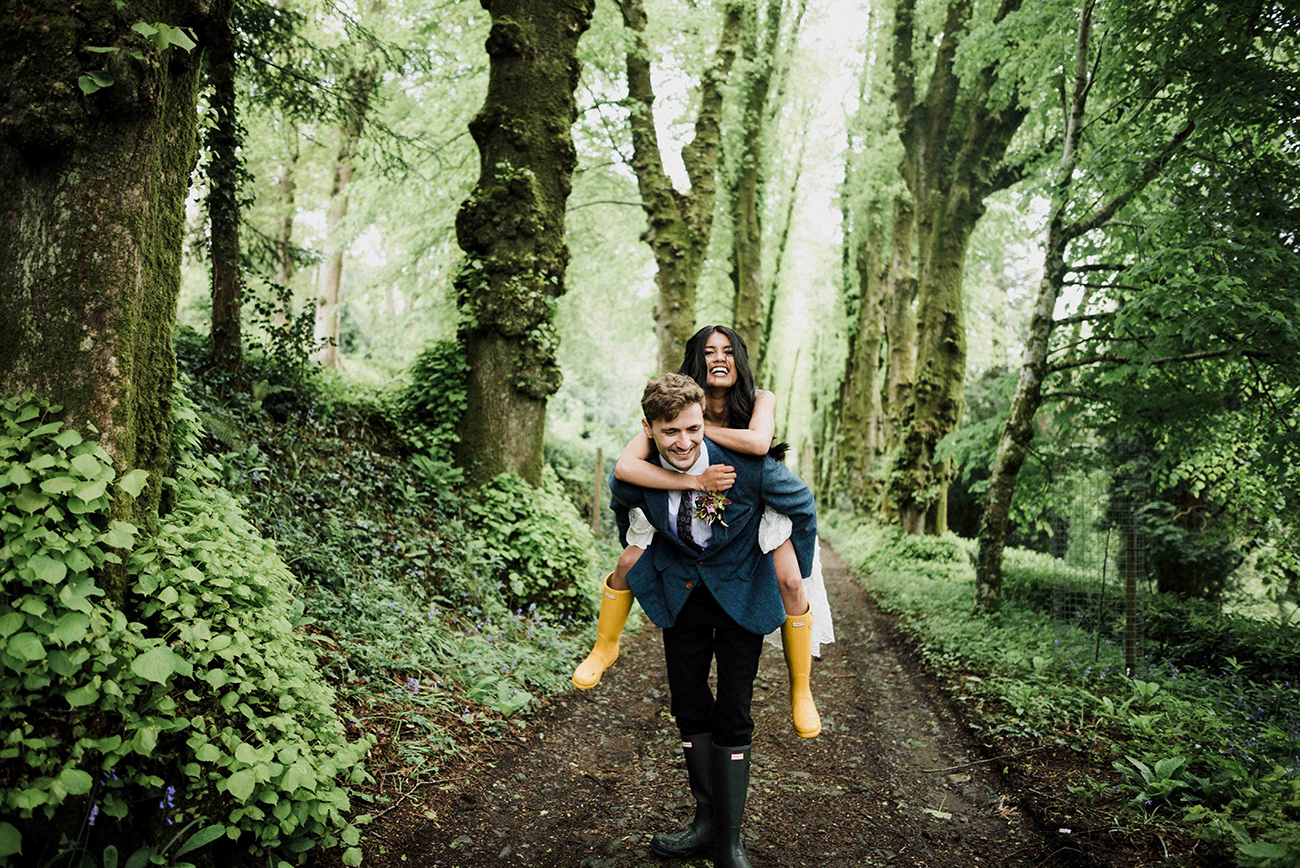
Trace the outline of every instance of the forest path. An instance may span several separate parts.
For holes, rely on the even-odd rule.
[[[755,692],[753,766],[744,837],[754,868],[866,866],[1049,866],[1057,864],[998,779],[978,757],[978,749],[951,714],[936,684],[892,636],[887,622],[829,546],[823,543],[822,558],[838,638],[814,665],[813,688],[825,727],[818,738],[803,741],[793,733],[786,692],[787,678],[781,653],[765,645]],[[621,657],[593,691],[559,696],[524,729],[500,742],[495,760],[447,769],[441,785],[416,794],[366,828],[366,866],[584,868],[638,868],[642,866],[709,866],[710,860],[665,861],[648,853],[650,834],[683,826],[692,810],[677,733],[670,717],[660,631],[647,621],[639,631],[624,636]]]

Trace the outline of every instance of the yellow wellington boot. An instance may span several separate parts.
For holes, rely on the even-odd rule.
[[[820,718],[810,691],[811,657],[811,633],[812,615],[810,610],[803,615],[788,615],[781,629],[782,642],[790,680],[790,695],[794,727],[797,735],[803,738],[813,738],[821,733]]]
[[[573,684],[580,689],[590,689],[598,683],[603,673],[619,656],[619,639],[628,618],[633,598],[632,590],[617,590],[609,587],[609,580],[613,575],[612,571],[606,578],[603,588],[598,623],[598,635],[592,651],[576,669],[572,677]]]

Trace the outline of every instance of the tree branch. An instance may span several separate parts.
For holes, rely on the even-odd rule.
[[[1061,286],[1077,286],[1094,289],[1124,289],[1137,292],[1142,292],[1145,288],[1140,286],[1114,283],[1095,283],[1087,281],[1062,281]]]
[[[1100,354],[1080,359],[1055,364],[1048,367],[1047,373],[1054,373],[1073,368],[1082,367],[1093,364],[1107,362],[1117,364],[1141,364],[1147,366],[1154,366],[1172,363],[1189,362],[1236,355],[1249,359],[1263,359],[1270,358],[1268,353],[1250,351],[1240,352],[1233,350],[1217,350],[1164,357],[1147,361],[1137,358],[1121,356],[1114,354]]]
[[[1064,390],[1044,393],[1040,398],[1043,402],[1073,398],[1093,402],[1104,402],[1105,399],[1093,394],[1076,391]]]
[[[1115,317],[1115,312],[1104,312],[1106,313],[1075,315],[1053,320],[1053,327],[1060,325],[1067,325]]]
[[[637,207],[647,211],[649,207],[646,203],[639,201],[635,202],[631,201],[608,199],[600,199],[569,206],[565,210],[570,211],[594,205],[605,204],[613,204]]]
[[[1066,273],[1078,273],[1100,271],[1123,271],[1128,267],[1123,264],[1119,264],[1097,263],[1077,266],[1066,266]]]
[[[1147,164],[1138,178],[1129,187],[1101,206],[1088,217],[1077,222],[1064,230],[1064,237],[1067,242],[1079,237],[1099,227],[1107,222],[1152,180],[1162,172],[1165,166],[1174,153],[1192,133],[1195,128],[1194,120],[1189,119],[1184,127],[1175,135],[1161,152]]]
[[[990,192],[995,192],[1007,189],[1023,180],[1029,173],[1031,166],[1053,153],[1060,144],[1060,139],[1054,136],[1038,148],[1014,162],[1005,162],[1001,164],[990,180],[989,185]]]

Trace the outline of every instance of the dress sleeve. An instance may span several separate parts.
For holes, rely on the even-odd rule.
[[[791,536],[793,526],[791,519],[769,507],[766,507],[760,519],[759,534],[759,543],[761,551],[765,554],[769,553],[777,548]]]
[[[629,528],[626,534],[626,543],[643,549],[648,548],[654,536],[655,530],[644,513],[640,508],[633,508],[628,512],[629,522]]]

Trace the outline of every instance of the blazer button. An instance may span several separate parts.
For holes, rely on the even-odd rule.
[[[687,582],[685,586],[687,590],[689,590],[693,588],[693,583],[691,582]]]

